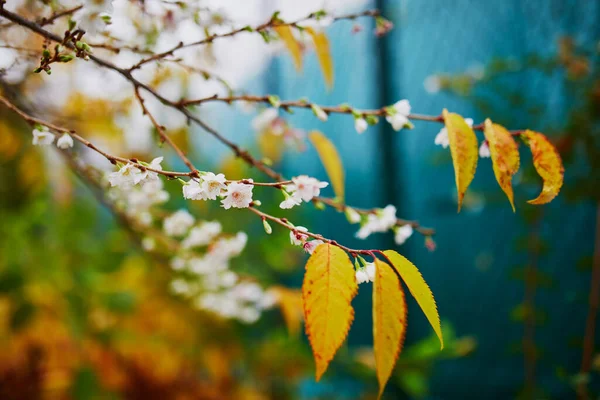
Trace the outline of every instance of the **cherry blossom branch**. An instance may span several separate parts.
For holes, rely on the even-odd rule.
[[[347,104],[336,106],[326,106],[317,104],[304,99],[298,100],[278,101],[277,105],[281,108],[287,111],[291,108],[314,109],[319,109],[328,114],[350,114],[364,118],[369,116],[380,117],[384,117],[388,115],[388,106],[375,109],[360,109],[354,108]],[[242,102],[272,104],[273,100],[273,96],[267,95],[265,96],[243,95],[222,97],[216,94],[211,96],[199,99],[191,100],[182,100],[177,104],[185,106],[197,106],[211,102],[221,102],[229,104],[236,102]],[[443,115],[408,114],[407,119],[411,120],[444,123]],[[473,125],[473,130],[484,131],[484,123]],[[523,130],[514,130],[510,131],[513,135],[519,135]]]
[[[134,77],[129,70],[118,67],[110,62],[91,54],[89,58],[99,65],[117,72],[133,85],[138,100],[142,100],[138,89],[143,89],[149,92],[164,105],[178,110],[185,115],[188,120],[195,123],[233,151],[235,155],[277,182],[286,181],[283,175],[273,169],[262,161],[255,158],[249,153],[208,125],[198,117],[190,112],[184,104],[171,101],[159,94],[154,90]],[[40,27],[35,23],[4,9],[0,9],[0,15],[16,23],[25,27],[42,36],[57,42],[63,42],[62,38]],[[198,172],[180,149],[175,149],[177,147],[172,140],[168,141],[182,159],[190,170],[190,177],[196,176]],[[323,203],[330,206],[334,204],[336,209],[344,211],[351,207],[336,203],[331,199],[319,197],[315,197],[314,201]],[[418,223],[413,221],[409,224],[426,236],[432,236],[434,231],[427,228],[421,229]],[[355,18],[362,15],[379,15],[375,9],[366,12],[338,18],[343,19]],[[168,138],[163,129],[152,116],[151,118],[153,124],[162,138]],[[362,214],[369,214],[373,211],[363,210],[355,210]],[[65,46],[73,48],[72,43],[66,43]],[[142,104],[147,114],[147,108]]]
[[[308,16],[292,22],[286,22],[282,21],[275,15],[271,17],[268,21],[255,27],[245,26],[223,34],[213,34],[201,40],[185,44],[181,42],[167,51],[162,52],[141,60],[127,70],[130,72],[135,71],[144,65],[150,62],[159,60],[172,55],[177,51],[186,48],[212,43],[217,39],[231,37],[243,32],[262,32],[269,28],[276,26],[290,26],[298,28],[300,23],[317,18],[320,14],[311,12]],[[374,9],[361,12],[332,18],[334,21],[350,19],[355,19],[362,16],[367,16],[376,17],[380,15],[379,10]]]
[[[129,159],[113,155],[110,154],[102,150],[92,143],[79,135],[73,130],[58,126],[47,121],[31,116],[20,109],[3,96],[0,96],[0,102],[17,114],[31,126],[40,125],[45,126],[56,132],[67,134],[82,144],[105,157],[110,163],[115,164],[118,162],[131,164],[143,171],[143,170],[147,170],[170,178],[185,177],[183,176],[192,177],[196,176],[190,172],[180,172],[159,170],[140,163],[140,161],[136,159]]]
[[[292,224],[285,218],[276,217],[259,210],[255,206],[251,205],[248,209],[260,217],[261,219],[270,221],[284,227],[292,232],[296,233],[300,233],[307,236],[320,241],[336,246],[345,251],[349,253],[355,257],[358,254],[367,255],[371,255],[374,250],[365,250],[353,249],[340,244],[336,240],[328,239],[323,236],[319,234],[312,233],[308,231],[300,231]]]

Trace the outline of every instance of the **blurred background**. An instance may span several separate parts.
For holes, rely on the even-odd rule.
[[[374,21],[360,19],[360,32],[351,21],[342,21],[327,28],[335,70],[335,87],[327,92],[314,51],[306,52],[303,72],[299,75],[286,51],[233,39],[234,52],[215,47],[215,62],[236,65],[222,71],[238,90],[258,95],[277,94],[283,99],[307,98],[321,105],[348,103],[358,108],[377,108],[407,97],[416,113],[438,115],[444,107],[480,122],[487,117],[511,129],[529,128],[546,133],[557,146],[565,164],[565,186],[556,201],[538,208],[524,202],[536,196],[541,186],[527,151],[521,151],[522,167],[514,179],[516,214],[495,182],[490,160],[481,159],[461,213],[456,214],[456,193],[449,151],[433,144],[440,125],[417,122],[414,130],[395,132],[383,122],[357,136],[350,117],[334,114],[325,124],[304,110],[284,118],[298,130],[320,129],[336,144],[346,170],[347,203],[360,207],[397,206],[398,215],[434,228],[436,249],[430,252],[417,234],[400,247],[395,245],[391,234],[371,236],[367,241],[358,240],[342,214],[305,207],[289,212],[290,219],[354,248],[395,248],[419,267],[436,297],[447,345],[440,353],[437,340],[415,302],[409,300],[407,339],[384,399],[554,399],[597,398],[600,392],[600,336],[595,329],[598,298],[590,300],[590,289],[600,285],[600,2],[593,0],[456,0],[382,0],[325,3],[338,14],[377,7],[395,26],[383,39],[373,35]],[[173,294],[172,271],[168,259],[145,252],[140,244],[143,238],[125,228],[99,195],[71,173],[53,150],[43,151],[30,145],[30,129],[3,107],[0,116],[0,399],[72,398],[77,399],[339,399],[376,398],[377,383],[373,369],[370,290],[361,290],[354,302],[356,317],[348,339],[321,382],[315,383],[312,355],[301,325],[300,287],[306,255],[288,244],[288,233],[276,229],[268,239],[256,218],[181,199],[179,185],[165,185],[172,198],[164,209],[188,208],[198,219],[220,220],[226,232],[246,231],[249,243],[230,268],[268,287],[277,287],[283,301],[252,324],[222,319]],[[306,174],[328,180],[315,149],[301,137],[291,145],[251,130],[251,115],[229,105],[209,104],[200,111],[219,131],[274,161],[287,176]],[[90,87],[104,86],[88,77],[84,87],[64,96],[62,119],[77,124],[78,132],[92,131],[105,144],[119,143],[136,124],[120,125],[111,117],[127,105],[92,94]],[[234,179],[256,175],[200,130],[169,128],[196,163]],[[261,22],[279,8],[284,16],[302,16],[323,6],[322,2],[229,1],[218,5],[235,20]],[[11,76],[12,63],[0,65],[4,89],[25,92],[27,78]],[[260,200],[276,215],[279,198],[265,193]],[[165,154],[172,169],[182,167],[173,156],[150,145],[154,156]],[[29,101],[48,102],[50,92],[39,89]],[[48,87],[55,74],[34,81],[34,87]],[[125,156],[147,152],[133,148]]]

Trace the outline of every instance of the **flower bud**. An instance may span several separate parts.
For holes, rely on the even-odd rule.
[[[271,226],[266,219],[263,219],[263,225],[264,229],[267,234],[271,234],[272,232],[272,228]]]

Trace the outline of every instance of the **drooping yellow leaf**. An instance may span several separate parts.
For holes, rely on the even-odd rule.
[[[526,130],[523,134],[532,152],[534,167],[543,180],[543,189],[539,196],[535,199],[527,201],[531,204],[544,204],[548,203],[558,195],[563,184],[564,174],[564,167],[560,156],[554,145],[549,141],[545,135],[534,131]]]
[[[413,263],[398,253],[392,250],[388,250],[383,252],[387,259],[398,272],[404,282],[424,313],[440,341],[441,347],[443,350],[443,339],[440,320],[436,304],[432,293],[430,289],[417,268]]]
[[[345,184],[344,179],[345,175],[343,165],[341,159],[335,146],[324,134],[318,131],[313,131],[309,133],[309,139],[315,147],[324,166],[328,175],[336,195],[339,200],[343,201],[345,193]]]
[[[406,321],[407,311],[404,294],[398,277],[390,265],[380,260],[375,260],[376,273],[373,285],[373,326],[374,350],[376,369],[379,386],[379,397],[380,397],[391,374],[403,344],[406,330]]]
[[[292,289],[280,286],[276,286],[271,288],[277,297],[277,301],[289,332],[290,336],[296,336],[299,334],[301,325],[303,319],[302,306],[302,292],[297,289]]]
[[[357,284],[355,278],[354,268],[346,253],[338,247],[330,244],[323,244],[318,246],[306,264],[306,269],[302,289],[306,331],[312,349],[316,364],[316,380],[318,381],[326,370],[334,355],[345,339],[354,317],[354,311],[350,303],[357,292]]]
[[[306,30],[312,37],[316,52],[328,90],[332,88],[334,81],[334,77],[333,64],[330,49],[329,40],[324,32],[318,32],[311,28],[306,28]]]
[[[484,126],[484,133],[489,147],[494,173],[497,181],[509,200],[513,211],[515,211],[513,190],[511,181],[513,175],[519,170],[520,159],[517,145],[512,135],[507,129],[500,125],[492,123],[490,119],[486,119]]]
[[[295,38],[292,31],[291,27],[288,25],[282,25],[280,26],[275,26],[274,29],[277,33],[283,42],[290,53],[294,62],[295,67],[297,71],[302,71],[302,51],[299,44]]]
[[[444,108],[443,113],[444,120],[448,135],[451,153],[455,174],[455,179],[458,195],[458,211],[460,212],[465,193],[467,189],[474,177],[478,159],[478,142],[475,134],[473,130],[465,121],[462,116],[454,113],[450,113]]]

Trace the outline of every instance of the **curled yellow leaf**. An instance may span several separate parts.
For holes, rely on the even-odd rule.
[[[312,37],[316,52],[327,88],[331,89],[334,82],[334,77],[333,64],[330,49],[329,40],[324,32],[318,32],[309,27],[305,29]]]
[[[302,51],[300,46],[293,34],[291,27],[288,25],[282,25],[280,26],[275,26],[274,29],[277,33],[280,38],[283,42],[290,53],[294,62],[295,67],[297,71],[302,71]]]
[[[313,131],[309,133],[309,139],[316,149],[328,175],[336,196],[339,200],[343,201],[345,193],[344,170],[342,162],[338,152],[334,144],[322,133],[318,131]]]
[[[383,253],[387,259],[397,271],[422,310],[440,341],[441,347],[443,350],[443,339],[440,320],[436,304],[432,292],[415,265],[407,259],[398,253],[392,250],[383,251]]]
[[[354,317],[354,311],[350,303],[357,292],[357,284],[355,278],[354,268],[346,253],[338,247],[330,244],[321,244],[315,250],[307,262],[302,290],[306,332],[313,351],[316,365],[316,380],[318,381],[326,370],[330,362],[345,339]]]
[[[527,129],[522,135],[532,151],[534,167],[543,180],[543,189],[539,196],[535,199],[527,201],[531,204],[546,204],[553,200],[558,194],[563,184],[564,174],[564,167],[560,156],[556,148],[548,139],[545,135]]]
[[[517,145],[512,135],[507,129],[500,125],[492,123],[491,119],[486,119],[484,126],[484,134],[489,146],[492,163],[495,176],[498,183],[508,198],[514,212],[515,211],[513,190],[511,181],[513,175],[519,170],[520,159]]]
[[[475,134],[473,130],[465,121],[462,116],[454,113],[450,113],[444,108],[443,115],[445,124],[448,135],[451,153],[455,174],[455,179],[458,195],[458,211],[460,211],[466,190],[474,178],[478,159],[478,142]]]
[[[379,387],[379,398],[382,394],[386,384],[392,372],[402,347],[406,331],[407,310],[404,293],[397,275],[389,264],[376,259],[375,263],[376,269],[373,287],[373,330],[375,363]]]

